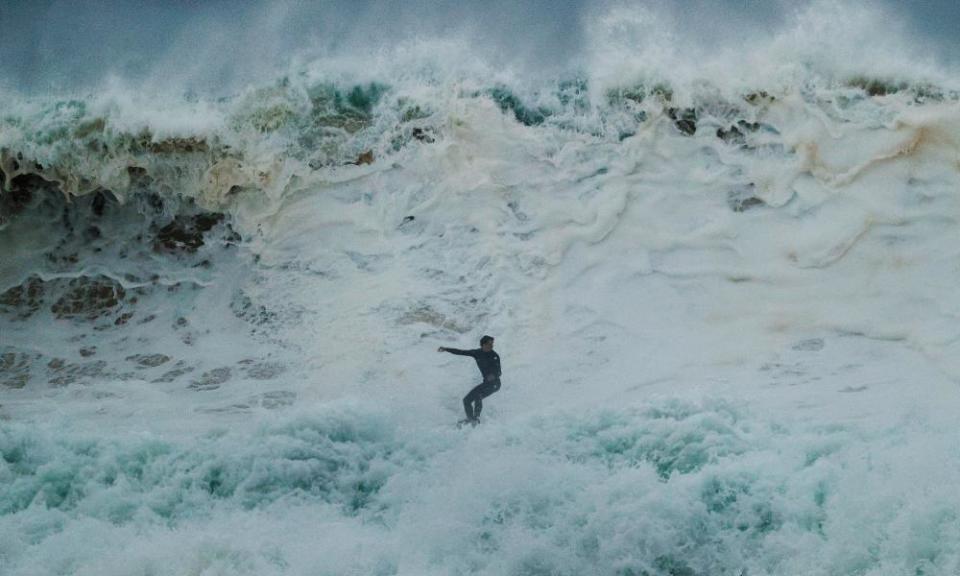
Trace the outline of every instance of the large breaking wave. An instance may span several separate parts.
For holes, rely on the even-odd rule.
[[[851,61],[851,47],[874,36],[880,13],[820,3],[774,36],[749,38],[749,48],[683,53],[654,11],[614,8],[589,22],[584,60],[559,76],[524,75],[473,57],[455,40],[420,40],[377,55],[307,60],[230,96],[150,94],[120,81],[88,94],[5,95],[0,112],[0,574],[670,574],[952,574],[960,567],[955,414],[960,407],[956,232],[960,175],[960,96],[950,74],[885,37],[868,60]],[[504,365],[504,388],[487,402],[485,425],[469,432],[453,430],[473,368],[433,352],[444,343],[468,348],[483,333],[495,334]]]

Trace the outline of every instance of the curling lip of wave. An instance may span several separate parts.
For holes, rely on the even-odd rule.
[[[706,124],[719,135],[729,125],[737,138],[744,138],[736,123],[771,133],[777,128],[763,122],[769,108],[799,96],[809,106],[836,105],[866,97],[897,101],[907,113],[911,107],[953,106],[958,94],[926,85],[854,78],[848,84],[823,88],[811,94],[805,89],[740,91],[740,97],[723,97],[708,85],[684,95],[663,84],[636,84],[592,94],[588,81],[577,79],[558,82],[540,90],[512,89],[504,85],[464,90],[452,101],[408,94],[399,86],[376,82],[343,86],[327,83],[300,85],[284,80],[273,86],[251,90],[238,97],[200,106],[183,103],[194,115],[215,109],[213,124],[207,119],[203,128],[166,127],[163,110],[158,111],[156,125],[140,110],[131,124],[124,106],[103,97],[87,100],[21,99],[0,122],[0,168],[4,175],[4,190],[10,192],[18,175],[37,175],[71,196],[107,190],[122,200],[129,194],[145,188],[195,199],[206,208],[221,209],[242,191],[254,191],[276,201],[290,189],[337,180],[341,171],[369,171],[365,164],[382,164],[411,146],[440,142],[457,122],[457,101],[484,100],[500,108],[507,117],[532,128],[547,127],[579,132],[598,141],[622,140],[642,131],[644,125],[662,118],[675,122],[680,131],[691,133]],[[919,114],[916,120],[897,120],[904,138],[855,165],[836,169],[823,161],[816,142],[794,142],[807,170],[826,183],[841,186],[879,162],[909,154],[923,145],[958,146],[948,130],[927,124]],[[433,90],[436,96],[450,90],[442,86]],[[693,102],[685,108],[675,102]]]

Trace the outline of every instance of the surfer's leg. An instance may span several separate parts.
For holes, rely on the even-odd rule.
[[[482,399],[498,391],[500,387],[500,380],[494,380],[482,384],[473,390],[478,393],[474,403],[474,418],[479,418],[482,408]]]
[[[479,408],[481,395],[480,391],[484,384],[481,384],[474,387],[463,399],[464,408],[466,413],[466,418],[470,420],[474,419],[479,413]],[[478,408],[474,410],[474,403],[477,403]]]

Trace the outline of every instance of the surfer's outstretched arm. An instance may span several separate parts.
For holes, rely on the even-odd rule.
[[[454,348],[444,347],[440,347],[437,352],[446,352],[457,355],[468,356],[475,356],[477,350],[463,350]]]

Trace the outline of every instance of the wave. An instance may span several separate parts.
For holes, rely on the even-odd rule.
[[[218,283],[272,274],[265,266],[282,266],[336,278],[331,252],[362,271],[377,271],[393,257],[367,241],[310,243],[329,229],[420,237],[439,222],[423,221],[447,199],[446,217],[473,235],[495,218],[498,264],[517,273],[512,290],[548,273],[580,242],[597,245],[623,226],[633,205],[657,201],[658,193],[638,198],[638,191],[661,179],[670,188],[685,157],[698,167],[689,177],[712,191],[702,207],[680,210],[695,221],[745,213],[802,214],[809,232],[767,254],[756,244],[747,246],[755,271],[725,270],[720,275],[761,280],[772,273],[762,269],[785,255],[789,266],[807,270],[834,267],[878,230],[928,218],[927,209],[895,189],[916,180],[909,166],[957,167],[960,141],[960,98],[956,92],[924,83],[852,77],[840,82],[811,77],[798,85],[730,90],[706,83],[688,86],[638,81],[599,91],[587,78],[563,79],[534,90],[522,85],[435,82],[416,75],[402,83],[383,80],[351,84],[294,77],[217,101],[184,100],[150,110],[131,103],[130,95],[107,94],[86,99],[20,98],[0,122],[0,231],[11,253],[0,266],[0,303],[9,314],[25,319],[40,310],[52,321],[65,318],[126,325],[129,320],[163,317],[176,328],[182,313],[160,312],[160,290],[193,292]],[[246,331],[290,330],[312,314],[313,306],[288,293],[289,305],[261,277],[256,287],[234,288],[219,313],[244,322]],[[646,223],[663,234],[640,241],[658,251],[650,265],[670,274],[699,268],[684,262],[681,254],[695,246],[721,248],[710,236],[694,238],[679,221]],[[465,332],[470,295],[445,308],[417,301],[396,310],[397,322]],[[455,208],[458,193],[483,188],[487,224],[479,227]],[[374,201],[364,187],[391,189],[391,207],[372,220],[361,212]],[[455,266],[465,278],[488,263],[481,253]],[[226,365],[193,367],[208,375],[250,358],[238,356]],[[471,290],[493,294],[499,281],[492,270],[483,274],[491,284]],[[931,202],[947,201],[938,187],[921,193]],[[548,202],[553,209],[531,214],[537,202]],[[12,382],[22,382],[25,370],[16,370]],[[732,221],[729,235],[742,233]],[[179,337],[193,343],[198,333]]]
[[[702,18],[647,6],[614,6],[586,23],[577,65],[533,73],[475,55],[459,38],[427,39],[318,58],[299,56],[239,89],[193,92],[173,74],[166,89],[122,77],[80,94],[4,94],[0,127],[0,573],[143,573],[604,574],[632,575],[953,573],[957,569],[955,416],[960,406],[960,339],[956,330],[960,152],[960,102],[954,77],[885,28],[878,9],[817,1],[776,30],[749,30],[708,50]],[[483,427],[454,430],[475,368],[436,351],[439,345],[473,346],[480,334],[495,334],[504,369],[503,388],[485,403]],[[200,57],[184,73],[210,72]]]
[[[444,142],[476,107],[493,105],[517,123],[562,141],[580,134],[597,142],[623,141],[668,119],[684,136],[712,134],[743,149],[805,154],[817,174],[817,139],[793,142],[786,133],[808,120],[878,127],[960,100],[954,74],[923,51],[924,46],[880,7],[823,1],[811,3],[762,35],[752,31],[736,42],[708,43],[710,24],[697,20],[707,14],[682,16],[661,5],[609,6],[584,14],[581,53],[562,72],[537,72],[471,52],[468,35],[401,41],[386,51],[375,47],[321,56],[297,53],[285,65],[233,92],[213,94],[195,91],[167,77],[165,86],[133,84],[117,76],[95,89],[67,96],[6,93],[0,129],[0,184],[10,193],[18,177],[39,176],[70,196],[107,191],[121,200],[146,188],[167,197],[188,197],[209,211],[237,205],[239,196],[258,196],[246,209],[270,213],[285,195],[404,162],[419,147]],[[852,52],[869,41],[874,46],[869,58],[852,58]]]
[[[348,84],[295,84],[288,79],[217,103],[180,102],[188,117],[205,116],[203,121],[171,128],[162,121],[169,110],[141,111],[134,127],[120,104],[94,96],[86,100],[28,99],[15,103],[0,124],[0,180],[6,193],[39,185],[34,176],[72,196],[106,192],[120,199],[147,190],[168,197],[188,197],[209,209],[223,209],[235,197],[253,192],[274,199],[308,184],[338,179],[351,166],[388,165],[409,148],[436,143],[457,126],[459,108],[493,105],[522,126],[583,134],[598,141],[624,140],[667,118],[683,136],[708,133],[745,151],[759,146],[803,148],[814,163],[816,143],[790,143],[774,137],[789,126],[776,125],[794,115],[833,114],[838,122],[871,107],[875,122],[919,108],[932,109],[958,100],[958,93],[931,85],[855,76],[841,84],[817,90],[804,86],[776,90],[762,86],[736,94],[723,94],[716,86],[702,85],[691,93],[677,93],[670,84],[630,84],[596,92],[584,78],[563,80],[529,92],[502,84],[468,89],[460,85],[432,87],[433,98],[415,98],[388,83]],[[452,91],[453,98],[439,97]]]

